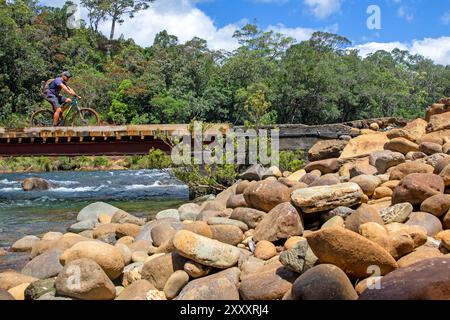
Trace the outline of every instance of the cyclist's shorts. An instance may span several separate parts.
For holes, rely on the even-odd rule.
[[[67,99],[66,97],[61,96],[57,96],[50,94],[48,94],[46,98],[46,100],[50,102],[55,112],[58,108],[59,108],[64,104],[66,103]]]

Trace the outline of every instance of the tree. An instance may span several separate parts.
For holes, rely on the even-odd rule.
[[[107,10],[109,5],[109,1],[107,0],[82,0],[81,2],[84,7],[88,10],[88,14],[90,25],[91,28],[96,31],[98,30],[99,23],[105,20],[106,20]]]

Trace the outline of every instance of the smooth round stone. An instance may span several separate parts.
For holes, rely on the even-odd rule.
[[[236,247],[205,237],[186,230],[181,230],[174,236],[173,243],[178,252],[185,257],[205,265],[222,269],[228,268],[233,266],[238,262],[240,255],[240,250]]]
[[[182,289],[189,281],[189,276],[186,272],[182,270],[177,270],[179,271],[174,272],[169,278],[166,283],[163,290],[167,298],[168,299],[172,299],[176,297]]]
[[[11,251],[16,252],[24,252],[31,251],[34,244],[41,240],[37,237],[33,235],[29,235],[20,239],[14,243],[11,247]]]
[[[406,202],[408,203],[403,203],[397,204],[387,208],[380,211],[380,215],[384,222],[386,224],[395,222],[402,223],[406,221],[413,210],[413,206],[410,203]]]
[[[90,220],[84,220],[74,224],[69,227],[68,230],[69,232],[78,233],[88,230],[91,230],[95,228],[98,223],[98,220],[96,219],[92,219]]]
[[[173,218],[179,220],[180,220],[180,215],[178,210],[176,209],[167,209],[169,210],[164,210],[159,212],[156,216],[157,221],[158,220],[166,218]]]
[[[335,227],[344,227],[345,223],[343,218],[339,216],[334,216],[334,217],[330,219],[321,226],[321,229],[323,229]]]
[[[268,260],[277,255],[277,250],[274,244],[268,241],[264,240],[262,240],[256,244],[256,248],[254,253],[255,257],[264,260]]]
[[[227,218],[219,217],[212,217],[207,220],[207,223],[210,225],[232,225],[238,227],[243,231],[248,231],[248,227],[244,222],[237,220]]]

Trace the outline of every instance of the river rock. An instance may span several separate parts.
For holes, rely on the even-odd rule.
[[[167,299],[171,299],[175,298],[182,289],[189,281],[189,276],[186,272],[182,270],[178,270],[171,275],[167,281],[164,287],[164,292],[167,298]]]
[[[321,263],[328,263],[333,264],[341,268],[348,276],[359,278],[363,278],[368,276],[368,267],[375,265],[379,266],[382,275],[386,274],[397,268],[397,263],[389,253],[377,244],[354,232],[339,227],[321,230],[313,233],[306,236],[309,245]]]
[[[368,196],[372,196],[372,195],[377,187],[381,184],[381,180],[377,176],[369,175],[358,175],[350,180],[351,183],[355,183],[359,185],[363,192]]]
[[[24,293],[25,299],[26,300],[36,300],[42,296],[42,295],[52,292],[50,293],[55,293],[56,291],[55,286],[55,282],[56,278],[52,278],[48,279],[38,280],[33,282],[26,288]]]
[[[247,188],[244,193],[245,200],[247,204],[251,207],[265,212],[269,212],[271,210],[276,206],[281,203],[289,201],[290,191],[288,187],[277,181],[271,182],[261,181]]]
[[[401,153],[405,155],[409,152],[414,152],[419,151],[419,146],[415,143],[404,138],[400,137],[401,138],[395,138],[386,143],[384,147],[385,150],[390,150],[392,151]]]
[[[153,284],[146,280],[137,280],[130,285],[125,288],[116,299],[117,300],[125,300],[132,301],[147,300],[147,298],[149,291],[156,290],[156,289]]]
[[[446,187],[449,187],[450,185],[450,164],[443,169],[439,175],[443,180]]]
[[[352,284],[346,274],[340,269],[337,266],[329,264],[323,264],[314,267],[308,270],[296,279],[292,287],[291,293],[293,300],[357,300],[358,296]]]
[[[255,228],[259,222],[263,219],[264,216],[266,216],[266,212],[250,208],[235,208],[229,218],[244,222],[249,228]]]
[[[272,166],[269,168],[263,173],[262,178],[263,179],[265,179],[269,177],[273,177],[278,178],[282,177],[282,173],[278,167],[276,166]]]
[[[247,300],[270,300],[281,299],[287,291],[291,290],[293,281],[294,282],[298,275],[297,273],[284,266],[279,262],[275,262],[261,268],[258,272],[253,273],[243,278],[239,286],[239,292],[242,299]]]
[[[120,209],[106,203],[102,202],[97,202],[89,205],[85,207],[79,212],[77,217],[77,221],[90,220],[98,220],[98,218],[101,214],[105,214],[110,216],[112,217],[117,211],[121,211]]]
[[[175,300],[194,300],[192,301],[200,300],[239,300],[239,293],[237,287],[239,281],[240,271],[237,267],[233,267],[215,274],[191,281],[183,288]]]
[[[388,150],[381,151],[376,151],[370,154],[369,161],[370,165],[375,166],[377,169],[378,173],[382,174],[386,172],[390,167],[393,167],[405,162],[405,156],[401,153]]]
[[[244,232],[248,230],[248,226],[243,222],[238,220],[220,217],[212,217],[214,218],[209,218],[207,221],[208,225],[232,225],[240,228]]]
[[[213,232],[210,226],[204,221],[196,221],[194,222],[186,225],[181,229],[189,231],[202,236],[213,239]]]
[[[421,205],[421,211],[430,213],[436,216],[436,217],[440,217],[442,216],[449,211],[450,207],[450,195],[446,194],[439,194],[426,199]]]
[[[251,181],[251,182],[247,180],[239,180],[241,181],[237,182],[236,190],[236,194],[243,194],[246,188],[250,186],[251,184],[255,183],[255,181]]]
[[[409,216],[409,220],[406,223],[406,225],[413,226],[415,225],[420,226],[426,229],[427,233],[429,236],[433,236],[443,230],[442,225],[439,219],[435,216],[431,214],[423,212],[414,212]]]
[[[124,263],[125,266],[131,263],[132,252],[126,244],[122,243],[116,243],[115,246],[120,252],[122,256]]]
[[[413,207],[410,203],[406,202],[407,203],[400,203],[392,206],[385,209],[380,210],[380,215],[385,224],[387,224],[395,222],[402,223],[406,221],[412,212],[413,211]]]
[[[401,180],[400,184],[394,189],[392,200],[392,204],[396,204],[406,202],[408,202],[414,205],[422,204],[421,203],[428,198],[437,194],[443,194],[445,187],[442,178],[434,174],[414,173],[410,174]]]
[[[57,276],[63,268],[60,262],[60,258],[63,252],[62,250],[54,249],[53,250],[49,250],[29,261],[22,270],[22,273],[39,279],[45,279]]]
[[[445,113],[437,114],[431,116],[427,127],[427,132],[432,132],[450,129],[450,112],[443,112]]]
[[[423,245],[427,242],[427,230],[424,228],[418,225],[410,225],[399,223],[392,223],[385,225],[385,227],[389,234],[390,233],[394,233],[398,231],[403,231],[407,233],[414,241],[414,246],[415,248],[419,247]]]
[[[411,253],[402,257],[402,258],[398,260],[398,264],[400,268],[404,268],[414,264],[420,261],[433,258],[442,257],[443,255],[437,248],[433,248],[425,246],[421,246]]]
[[[442,145],[438,144],[439,143],[427,142],[422,142],[419,147],[420,151],[428,155],[432,155],[438,153],[442,153],[443,149]]]
[[[27,178],[22,181],[22,187],[24,191],[41,191],[50,189],[52,186],[49,182],[41,178],[35,177],[30,177],[32,178]]]
[[[390,273],[383,278],[381,282],[381,288],[378,290],[365,290],[358,299],[363,300],[450,300],[450,293],[449,289],[450,285],[450,259],[446,258],[432,258],[414,264],[404,268],[401,268]]]
[[[284,239],[302,234],[304,229],[300,215],[294,206],[288,202],[286,202],[278,205],[267,214],[256,227],[253,240],[257,242],[262,240],[273,241]]]
[[[83,258],[91,259],[100,265],[110,279],[114,280],[120,276],[124,267],[124,263],[121,252],[113,246],[99,241],[84,241],[76,244],[64,252],[60,258],[60,260],[63,265],[67,265],[69,262]]]
[[[375,189],[373,194],[372,197],[374,199],[381,199],[389,197],[392,197],[393,191],[391,188],[387,187],[382,187],[380,186]]]
[[[255,164],[250,167],[238,177],[243,180],[254,181],[258,181],[262,179],[262,175],[264,174],[265,170],[265,168],[260,164]]]
[[[153,240],[153,244],[157,247],[158,247],[165,243],[171,239],[172,239],[176,232],[176,230],[168,223],[164,223],[156,226],[151,230],[151,236]]]
[[[8,294],[9,293],[13,296],[15,300],[25,300],[25,291],[27,287],[28,287],[30,283],[25,283],[21,284],[8,290]]]
[[[166,219],[154,220],[149,222],[144,225],[139,233],[135,238],[135,242],[142,240],[150,241],[152,243],[153,241],[151,235],[151,230],[156,226],[165,223],[169,223],[176,222],[179,220],[172,218],[164,218]]]
[[[300,274],[313,267],[316,263],[318,259],[310,248],[306,239],[303,238],[290,248],[285,251],[281,252],[279,260],[285,266]]]
[[[111,223],[124,224],[134,224],[140,226],[144,225],[146,220],[142,218],[138,218],[124,211],[120,210],[119,210],[112,215],[111,219]]]
[[[344,149],[341,154],[340,159],[353,158],[362,156],[366,156],[376,151],[382,151],[384,146],[389,140],[386,133],[376,133],[370,134],[361,135],[352,139],[351,140]]]
[[[308,173],[315,170],[319,170],[322,174],[334,173],[338,171],[341,165],[337,158],[330,158],[332,159],[328,159],[311,162],[307,165],[305,166],[304,170]]]
[[[63,238],[63,233],[59,232],[47,232],[42,236],[42,240],[48,240],[48,241],[61,239],[62,236]]]
[[[178,252],[183,256],[202,264],[222,269],[228,268],[234,266],[238,261],[240,254],[240,250],[237,248],[228,244],[222,243],[216,240],[201,236],[186,230],[181,230],[176,233],[173,240],[174,245]]]
[[[400,180],[402,179],[408,175],[414,173],[433,173],[434,171],[434,167],[430,165],[423,163],[419,161],[413,161],[404,163],[392,168],[392,170],[389,170],[390,176],[390,180]]]
[[[307,186],[313,183],[319,179],[321,177],[322,173],[319,170],[315,170],[306,174],[300,179],[300,183],[306,184]]]
[[[346,207],[341,206],[329,211],[321,213],[321,220],[325,222],[331,219],[336,216],[338,216],[344,219],[345,219],[353,213],[354,213],[355,209],[354,211],[353,209]]]
[[[114,300],[116,293],[114,285],[102,269],[99,264],[92,260],[83,258],[83,259],[72,260],[66,264],[56,279],[55,286],[57,294],[83,300]],[[80,277],[76,278],[78,274]]]
[[[0,272],[0,289],[8,290],[14,287],[16,287],[24,283],[31,283],[39,279],[37,279],[37,278],[22,274],[16,271],[12,270],[7,270]]]
[[[40,239],[37,237],[33,235],[28,235],[16,241],[11,247],[11,251],[16,252],[28,252],[32,250],[33,245],[39,241]]]
[[[143,267],[144,263],[142,262],[136,262],[138,263],[134,263],[127,265],[124,269],[122,279],[122,285],[126,287],[135,282],[142,279],[141,274]]]
[[[228,200],[227,203],[227,208],[232,208],[232,209],[240,207],[246,207],[248,206],[245,200],[245,198],[243,194],[238,194],[236,195],[231,195]]]
[[[187,220],[195,220],[196,216],[200,213],[200,209],[201,210],[199,205],[195,203],[189,203],[181,205],[178,209],[179,214],[181,222],[182,221]]]
[[[193,261],[189,260],[184,265],[183,269],[190,277],[195,279],[198,278],[208,275],[212,268],[210,267],[204,266],[200,264]]]
[[[52,249],[56,249],[65,250],[71,247],[78,242],[87,241],[92,240],[77,234],[71,233],[66,233],[60,238],[56,240],[41,240],[34,244],[32,250],[30,254],[30,258],[32,259],[48,250]]]
[[[338,184],[341,182],[339,178],[334,174],[326,174],[322,176],[309,185],[309,187],[322,186],[329,185],[333,185]],[[302,186],[297,188],[294,189],[300,189],[304,187]]]
[[[291,198],[294,204],[302,209],[303,212],[310,213],[318,212],[335,209],[340,206],[345,206],[350,207],[354,205],[360,204],[363,196],[363,192],[357,183],[343,183],[338,185],[314,187],[296,190],[292,194]]]
[[[145,262],[141,273],[142,279],[145,279],[149,281],[159,290],[163,290],[165,285],[167,281],[174,272],[178,270],[183,270],[186,259],[178,254],[178,252],[171,252]]]
[[[357,233],[359,232],[359,227],[364,224],[370,222],[374,222],[383,225],[384,223],[378,212],[379,211],[370,205],[362,204],[356,211],[346,218],[345,223],[346,228],[353,231]]]
[[[142,227],[136,224],[130,223],[125,223],[123,224],[119,224],[116,229],[116,237],[119,238],[127,236],[130,236],[134,238],[138,236],[142,228]]]
[[[84,220],[76,223],[70,226],[68,229],[69,232],[78,233],[83,232],[81,231],[91,230],[95,228],[98,223],[98,220],[96,219],[91,219],[87,220]]]
[[[7,290],[0,288],[0,301],[8,301],[15,300],[15,299]]]
[[[231,225],[211,225],[210,227],[212,231],[213,236],[212,238],[221,242],[235,246],[241,242],[244,238],[244,235],[242,231],[239,227]]]
[[[308,152],[308,157],[309,161],[315,161],[322,160],[330,158],[335,158],[339,157],[342,151],[348,143],[348,141],[334,139],[330,140],[325,140],[319,141],[315,144],[313,146]]]
[[[275,246],[275,245],[268,241],[264,240],[257,242],[254,254],[257,258],[264,260],[268,260],[275,256],[277,254],[277,250]]]
[[[169,209],[161,211],[156,215],[156,219],[159,220],[165,218],[172,218],[178,220],[180,220],[180,216],[178,210],[176,209]]]

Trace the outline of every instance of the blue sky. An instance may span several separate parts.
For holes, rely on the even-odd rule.
[[[279,31],[293,37],[298,41],[307,40],[314,31],[321,30],[336,32],[350,39],[356,48],[360,49],[362,55],[381,49],[391,50],[397,47],[424,55],[441,64],[450,64],[450,0],[245,0],[157,0],[148,11],[139,13],[133,20],[127,19],[124,24],[118,27],[117,36],[130,37],[143,46],[151,45],[155,34],[164,29],[177,36],[182,41],[190,40],[194,35],[208,40],[210,48],[232,50],[238,46],[232,36],[234,30],[248,22],[255,22],[261,29]],[[367,8],[371,5],[379,6],[381,16],[381,29],[369,30],[367,26]],[[41,0],[44,4],[61,5],[64,1]],[[107,35],[110,22],[105,22],[100,28]],[[81,15],[86,16],[82,9]]]

